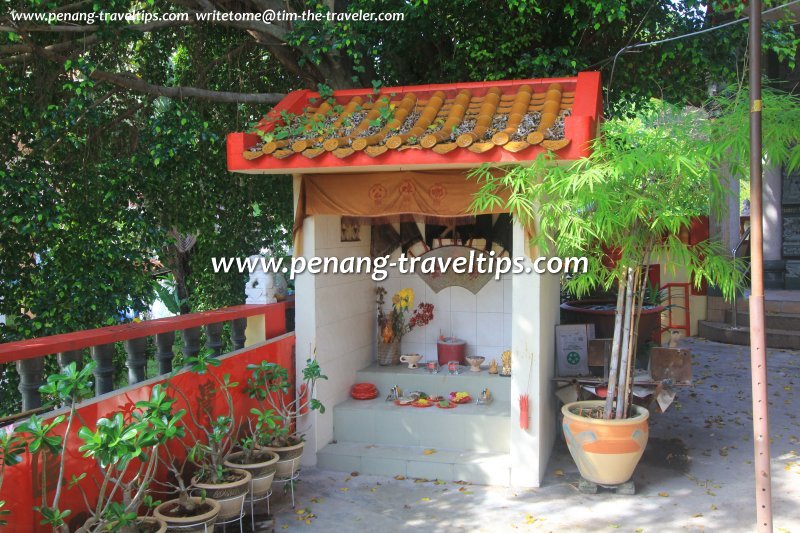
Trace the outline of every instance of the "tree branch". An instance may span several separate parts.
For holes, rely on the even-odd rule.
[[[161,96],[173,99],[194,98],[221,103],[238,103],[275,105],[286,96],[282,93],[243,93],[207,90],[194,87],[171,87],[152,84],[128,74],[124,75],[95,70],[91,73],[89,77],[96,80],[103,81],[122,87],[154,96]]]
[[[98,24],[86,25],[45,25],[17,26],[0,25],[0,31],[16,33],[22,32],[31,33],[37,33],[41,32],[50,33],[94,33],[104,29],[110,29],[107,25]],[[114,26],[109,27],[114,29],[136,31],[144,33],[168,27],[180,27],[194,24],[197,20],[190,14],[188,20],[166,20],[156,21],[140,24],[135,24]]]
[[[94,70],[88,76],[92,79],[109,83],[156,97],[161,96],[173,99],[193,98],[222,103],[238,103],[275,105],[286,95],[282,93],[241,93],[201,89],[194,87],[170,87],[149,83],[129,73],[121,74],[112,73],[98,70]],[[49,60],[62,63],[66,60],[63,56],[37,46],[29,41],[30,46],[34,47],[34,52]]]

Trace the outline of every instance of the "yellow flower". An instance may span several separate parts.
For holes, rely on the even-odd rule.
[[[393,303],[396,308],[404,310],[407,310],[413,307],[414,295],[414,291],[410,288],[404,288],[397,292],[393,298]]]

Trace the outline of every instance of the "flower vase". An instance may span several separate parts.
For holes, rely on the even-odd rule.
[[[378,365],[385,366],[396,365],[400,363],[400,340],[398,339],[388,343],[378,341],[377,352]]]

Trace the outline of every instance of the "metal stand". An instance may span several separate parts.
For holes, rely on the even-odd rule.
[[[287,478],[277,478],[273,479],[273,484],[278,483],[284,484],[289,483],[291,492],[292,503],[292,507],[294,510],[295,506],[294,487],[294,483],[299,477],[300,473],[300,469],[298,468],[291,477]]]
[[[631,480],[624,483],[616,485],[601,485],[587,480],[581,477],[578,484],[578,491],[584,494],[596,494],[598,491],[598,487],[602,487],[613,491],[619,495],[635,495],[635,483]]]
[[[257,498],[251,498],[253,497],[246,498],[246,502],[250,504],[251,527],[252,531],[255,531],[255,514],[254,512],[255,502],[260,502],[266,500],[267,504],[267,515],[270,516],[270,505],[269,500],[272,494],[271,488],[264,496]],[[250,494],[252,494],[252,479],[251,482],[251,489]]]

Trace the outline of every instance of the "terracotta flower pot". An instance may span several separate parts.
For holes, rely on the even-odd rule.
[[[607,300],[590,300],[575,300],[565,302],[560,305],[564,324],[579,324],[590,323],[595,325],[595,338],[610,338],[614,337],[615,312],[616,302]],[[659,336],[661,325],[661,315],[665,308],[664,306],[643,308],[637,334],[637,345],[640,350],[649,340],[660,341]]]
[[[157,506],[153,513],[155,518],[166,523],[167,531],[179,531],[182,533],[213,533],[215,523],[221,508],[220,504],[214,500],[209,498],[192,497],[191,499],[200,507],[211,507],[196,515],[189,517],[174,516],[171,510],[175,508],[179,503],[178,499],[169,500]]]
[[[232,468],[227,471],[241,475],[241,477],[235,481],[217,484],[208,482],[201,482],[194,478],[191,480],[194,487],[205,490],[206,496],[219,502],[221,507],[218,517],[218,521],[223,522],[227,521],[239,516],[242,512],[244,501],[248,494],[250,488],[251,476],[249,472],[241,468]]]
[[[627,482],[631,477],[645,449],[649,433],[648,424],[649,412],[643,407],[631,405],[632,417],[625,419],[596,419],[574,414],[579,409],[595,408],[606,405],[604,400],[573,402],[562,407],[563,420],[562,429],[571,455],[584,479],[602,485],[616,485]]]
[[[302,441],[297,444],[284,447],[265,447],[264,449],[277,453],[280,458],[277,463],[277,468],[275,476],[279,479],[288,479],[294,476],[295,472],[298,470],[305,442]]]
[[[243,463],[241,462],[245,456],[245,452],[238,452],[230,454],[228,460],[225,461],[225,465],[231,468],[247,470],[251,474],[252,482],[252,486],[250,498],[257,500],[267,495],[271,487],[277,468],[276,464],[279,459],[278,454],[264,449],[255,451],[251,459],[252,463]]]

